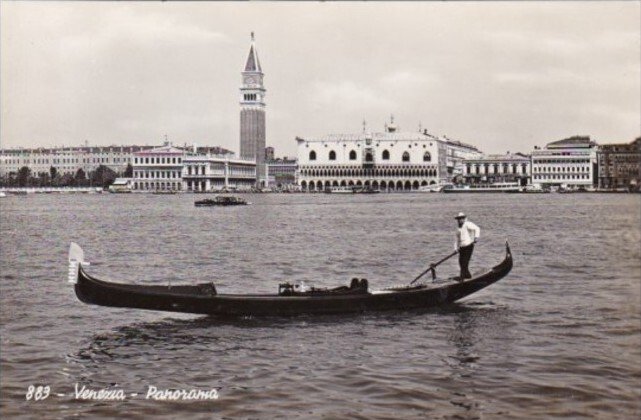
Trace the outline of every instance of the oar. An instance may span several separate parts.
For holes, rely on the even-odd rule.
[[[458,254],[459,250],[455,251],[451,254],[445,257],[439,261],[433,264],[431,264],[429,268],[424,271],[411,282],[410,285],[414,283],[428,272],[432,270],[433,280],[435,277],[435,267],[457,254]]]

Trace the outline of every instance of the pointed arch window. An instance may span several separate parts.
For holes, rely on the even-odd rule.
[[[368,162],[373,162],[373,156],[371,152],[367,152],[365,155],[365,161]]]
[[[388,150],[384,150],[382,154],[382,159],[385,160],[389,160],[390,158],[390,154]]]
[[[409,162],[410,160],[410,156],[408,152],[407,151],[403,153],[402,157],[402,161],[405,162]]]
[[[426,162],[431,162],[431,154],[429,152],[425,152],[423,157],[423,161]],[[468,171],[469,173],[469,168]]]
[[[310,150],[309,156],[309,160],[312,161],[316,160],[316,152],[312,150],[311,152]]]
[[[336,160],[336,152],[333,150],[332,149],[329,153],[329,160]]]
[[[351,150],[349,154],[349,159],[352,160],[356,160],[357,156],[356,151],[352,150]]]

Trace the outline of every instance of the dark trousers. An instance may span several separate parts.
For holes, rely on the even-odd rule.
[[[460,275],[461,279],[467,279],[472,277],[472,276],[469,270],[469,264],[474,248],[474,244],[464,247],[459,248],[459,255]]]

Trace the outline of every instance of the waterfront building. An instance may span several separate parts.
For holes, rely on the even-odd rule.
[[[185,150],[173,146],[167,142],[163,146],[152,149],[134,153],[133,174],[133,184],[135,190],[144,191],[177,191],[182,189],[181,175],[183,166],[182,161],[186,153]]]
[[[482,158],[484,156],[482,151],[469,144],[450,139],[445,136],[441,137],[440,159],[442,159],[442,163],[447,169],[442,173],[441,182],[451,182],[462,178],[465,173],[466,161]]]
[[[255,44],[254,35],[252,31],[250,49],[242,75],[242,85],[240,89],[240,158],[246,160],[255,160],[257,172],[256,177],[258,187],[266,186],[265,146],[266,142],[265,101],[266,90],[263,81],[263,74]]]
[[[641,185],[641,136],[630,143],[618,144],[609,144],[601,145],[597,153],[598,169],[598,184],[599,188],[608,189],[638,189]]]
[[[183,159],[182,178],[182,189],[186,191],[203,192],[226,190],[251,190],[256,184],[256,164],[254,159],[241,159],[237,158],[231,153],[223,154],[201,153],[186,154]]]
[[[268,186],[271,188],[279,188],[290,189],[298,185],[297,180],[298,164],[296,159],[289,159],[285,156],[284,158],[272,159],[267,162],[268,174]]]
[[[463,177],[465,183],[474,185],[478,184],[504,182],[516,182],[523,186],[529,183],[531,175],[531,157],[520,153],[494,154],[483,155],[477,158],[465,159]]]
[[[366,132],[354,134],[329,135],[321,137],[296,138],[299,169],[298,184],[302,190],[317,191],[340,186],[362,186],[384,191],[409,190],[416,190],[423,186],[438,184],[442,172],[447,170],[445,166],[439,166],[440,139],[423,132],[400,132],[392,119],[391,123],[385,127],[385,132]]]
[[[597,144],[587,136],[574,136],[569,138],[549,143],[542,149],[536,148],[532,153],[532,166],[531,175],[532,183],[551,186],[564,186],[570,188],[583,188],[592,187],[595,183],[597,178],[595,177],[597,153]]]
[[[134,153],[153,148],[153,146],[114,146],[96,147],[84,146],[77,147],[41,148],[27,149],[21,148],[0,150],[0,177],[4,177],[17,174],[21,167],[28,167],[34,177],[40,174],[51,174],[53,167],[58,175],[75,175],[79,169],[83,170],[87,176],[102,165],[107,167],[118,174],[123,174],[129,164],[132,164]]]
[[[179,191],[184,189],[186,185],[183,181],[183,175],[185,171],[185,162],[186,158],[214,156],[233,156],[232,152],[224,148],[207,146],[199,147],[195,145],[180,147],[173,146],[170,142],[166,142],[163,146],[135,153],[133,161],[133,189],[139,191]]]

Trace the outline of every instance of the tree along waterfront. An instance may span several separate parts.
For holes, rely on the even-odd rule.
[[[101,165],[94,171],[87,173],[81,168],[77,170],[75,174],[60,174],[57,170],[57,168],[52,166],[48,172],[40,172],[36,173],[32,172],[30,168],[26,166],[21,167],[17,172],[11,172],[0,179],[0,187],[99,187],[106,188],[113,183],[118,176],[131,177],[133,169],[130,163],[123,173],[117,173],[105,165]]]

